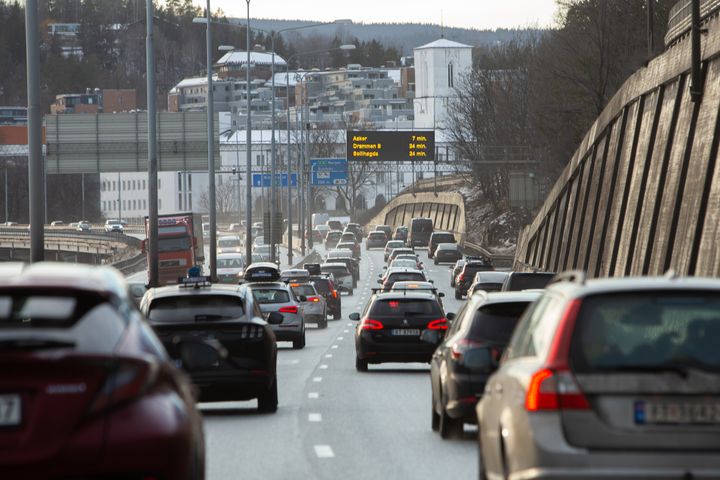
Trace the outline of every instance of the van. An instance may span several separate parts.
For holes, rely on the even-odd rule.
[[[433,221],[431,218],[412,218],[410,228],[407,244],[412,247],[428,247],[430,237],[434,230]]]
[[[330,218],[328,213],[314,213],[311,218],[312,220],[312,226],[315,227],[319,225],[323,225],[327,222],[328,222]]]

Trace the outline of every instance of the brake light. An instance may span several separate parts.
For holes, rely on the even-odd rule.
[[[113,363],[108,375],[89,411],[90,414],[96,414],[118,406],[139,397],[156,382],[158,375],[158,365],[147,361],[132,359],[124,359]]]
[[[316,303],[320,301],[319,297],[308,297],[307,300],[308,302],[312,302]]]
[[[384,327],[381,321],[370,319],[364,319],[360,324],[360,329],[363,330],[380,330],[384,328]]]
[[[526,395],[526,410],[531,411],[556,410],[560,409],[573,410],[585,410],[590,409],[590,405],[571,372],[568,363],[570,343],[576,320],[580,309],[581,300],[573,300],[567,307],[559,323],[548,354],[546,366],[531,377]]]
[[[337,290],[332,290],[332,294],[333,298],[337,298],[338,295]]]
[[[457,280],[457,281],[462,282],[465,280],[465,275],[461,273],[458,277]]]
[[[285,306],[287,307],[282,307],[279,309],[279,313],[286,313],[297,314],[298,312],[298,307],[296,306]]]
[[[428,323],[427,328],[431,330],[446,330],[448,329],[447,320],[446,318],[441,318],[439,319],[433,320]]]

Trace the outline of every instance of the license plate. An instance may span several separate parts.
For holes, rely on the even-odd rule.
[[[3,395],[0,395],[0,426],[12,426],[19,425],[21,421],[21,398],[19,394],[7,394]]]
[[[720,402],[716,401],[677,402],[667,401],[639,401],[635,403],[634,415],[636,424],[684,424],[688,425],[697,424],[720,424]]]
[[[420,336],[420,330],[418,329],[393,329],[391,332],[392,335],[397,336]]]

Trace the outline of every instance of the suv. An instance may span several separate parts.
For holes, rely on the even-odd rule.
[[[199,401],[218,401],[258,399],[258,411],[271,413],[276,411],[278,402],[276,366],[277,352],[276,339],[271,327],[263,318],[263,313],[251,290],[246,285],[213,285],[204,277],[186,278],[182,284],[151,289],[146,292],[141,302],[140,309],[147,317],[171,356],[179,366],[185,366],[200,391]],[[178,346],[178,339],[199,340],[218,345],[226,353],[202,368],[194,368],[190,365],[185,365],[186,360]],[[278,313],[268,319],[268,323],[279,324],[283,319]]]
[[[492,263],[485,260],[477,259],[466,259],[465,263],[455,280],[455,298],[459,300],[468,292],[470,286],[474,279],[476,273],[483,271],[494,271]]]
[[[353,276],[347,264],[333,259],[328,259],[327,263],[321,264],[321,270],[323,274],[332,275],[338,292],[346,291],[351,296],[354,292],[354,281]]]
[[[325,237],[325,246],[326,250],[334,249],[339,242],[343,234],[340,230],[332,230],[327,233]]]
[[[394,249],[399,248],[405,248],[405,242],[400,240],[391,240],[386,243],[384,250],[384,261],[387,262],[390,254]]]
[[[335,287],[332,275],[324,275],[320,273],[316,275],[311,275],[310,280],[320,295],[325,299],[328,311],[332,315],[334,320],[340,320],[342,315],[341,308],[341,296]],[[318,270],[320,270],[320,265],[318,265]]]
[[[583,272],[570,272],[560,275],[548,285],[539,300],[525,312],[517,326],[497,372],[488,380],[486,392],[476,410],[479,426],[481,476],[511,478],[720,478],[720,423],[718,399],[720,395],[720,283],[719,279],[659,277],[586,280]]]
[[[429,238],[428,245],[428,258],[433,258],[436,250],[439,244],[444,243],[456,244],[457,241],[453,233],[445,231],[436,231],[431,234]]]
[[[406,241],[408,237],[408,227],[404,226],[400,226],[395,229],[395,231],[393,237],[394,240],[399,240]]]
[[[509,272],[509,273],[503,284],[501,291],[515,291],[533,289],[543,289],[552,280],[556,273],[540,272]]]
[[[384,248],[388,242],[388,238],[386,233],[380,230],[376,230],[368,234],[366,241],[366,250],[370,250],[372,248]]]
[[[345,231],[348,231],[354,233],[356,237],[358,243],[360,243],[364,237],[364,234],[361,227],[358,223],[348,223],[346,227],[345,226]]]
[[[123,233],[124,229],[123,225],[121,221],[116,219],[109,219],[105,221],[104,231],[107,233]]]

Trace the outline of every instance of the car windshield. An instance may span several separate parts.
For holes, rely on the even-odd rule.
[[[148,319],[154,323],[179,323],[203,321],[224,320],[238,318],[244,316],[244,311],[242,299],[236,295],[218,295],[204,294],[194,295],[193,294],[154,299],[149,308]]]
[[[254,288],[252,289],[255,299],[261,304],[286,303],[290,302],[289,293],[285,290],[281,289],[265,288]]]
[[[217,268],[243,268],[243,259],[239,258],[218,258],[217,263]]]
[[[392,283],[399,281],[423,281],[425,280],[424,276],[420,273],[414,272],[400,272],[398,273],[393,273],[388,276],[388,281]]]
[[[373,316],[391,316],[391,317],[411,315],[436,315],[439,317],[443,317],[442,310],[436,300],[430,299],[416,299],[395,298],[391,299],[386,299],[378,300],[373,303],[370,314]]]
[[[417,266],[417,262],[413,260],[407,259],[396,259],[391,263],[390,268],[396,268],[394,267],[405,268],[414,268]]]
[[[676,367],[693,367],[720,372],[720,349],[716,343],[720,335],[720,296],[714,293],[699,292],[655,291],[648,292],[619,293],[592,296],[583,301],[573,336],[571,351],[571,361],[573,370],[580,372],[611,370],[618,368],[671,366]]]
[[[529,302],[509,302],[507,303],[494,303],[481,306],[474,315],[470,329],[470,335],[475,339],[494,343],[507,344],[520,317],[527,307]]]
[[[219,248],[220,247],[229,248],[236,247],[240,245],[240,243],[238,239],[220,239],[218,243]]]
[[[179,237],[175,238],[160,238],[158,242],[158,250],[160,253],[181,251],[185,251],[191,249],[192,243],[190,237]]]
[[[518,291],[528,289],[544,289],[550,281],[556,274],[551,273],[515,273],[510,278],[508,291]]]

